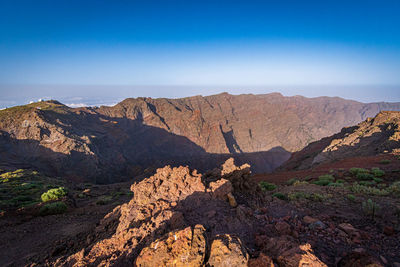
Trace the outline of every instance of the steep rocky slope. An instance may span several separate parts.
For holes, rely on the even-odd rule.
[[[343,128],[339,133],[310,144],[302,150],[293,154],[292,157],[280,168],[289,170],[296,169],[306,169],[322,163],[334,162],[348,158],[371,156],[388,153],[396,154],[400,154],[400,112],[394,111],[382,111],[373,118],[369,118],[355,126]]]
[[[287,160],[292,152],[301,149],[309,143],[338,131],[341,127],[355,124],[369,116],[373,116],[382,109],[400,110],[400,104],[377,103],[367,104],[336,98],[323,97],[310,99],[299,96],[285,97],[277,93],[264,95],[241,95],[235,96],[224,93],[217,95],[204,97],[198,96],[179,99],[157,99],[145,98],[127,99],[112,107],[86,108],[69,108],[56,101],[47,101],[8,109],[0,111],[0,168],[8,169],[19,168],[34,168],[50,175],[63,176],[73,180],[87,180],[103,183],[124,180],[145,173],[150,174],[157,168],[169,164],[174,166],[185,165],[202,170],[213,169],[232,155],[239,163],[251,162],[253,172],[270,172]]]

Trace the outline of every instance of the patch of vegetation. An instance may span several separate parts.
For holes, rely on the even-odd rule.
[[[334,178],[333,176],[329,174],[324,174],[326,175],[319,176],[318,180],[313,182],[313,184],[319,185],[322,186],[326,186],[331,183],[333,183],[335,179]]]
[[[380,183],[384,180],[383,179],[374,177],[373,180],[375,183]]]
[[[370,195],[385,196],[389,194],[389,193],[387,190],[383,189],[379,189],[375,187],[368,186],[359,184],[360,183],[355,183],[351,186],[350,190],[355,193],[366,194]]]
[[[67,210],[67,206],[64,202],[58,201],[60,202],[55,202],[46,204],[41,207],[39,211],[39,214],[42,216],[50,215],[59,214],[65,213]]]
[[[260,184],[259,185],[263,192],[264,191],[272,191],[276,189],[278,187],[275,184],[266,182],[267,181],[262,181],[258,183]]]
[[[363,181],[369,180],[373,180],[374,178],[374,176],[372,174],[368,173],[358,173],[356,176],[357,179],[360,180],[365,180]]]
[[[376,185],[376,182],[374,181],[360,181],[359,184],[365,186],[372,186]]]
[[[385,164],[390,164],[391,162],[392,161],[387,159],[383,159],[378,163],[382,164],[387,165]]]
[[[348,171],[354,176],[355,176],[360,173],[369,173],[369,170],[362,168],[352,168]]]
[[[61,186],[64,182],[60,180],[43,176],[38,173],[39,172],[28,170],[20,169],[15,171],[0,173],[0,209],[4,210],[17,209],[24,207],[28,207],[37,204],[41,202],[41,194],[46,191],[48,186],[52,188]]]
[[[398,182],[394,182],[391,186],[388,187],[388,191],[389,191],[393,194],[398,197],[400,197],[400,181],[396,181]]]
[[[377,167],[371,169],[371,173],[376,177],[381,177],[385,175],[385,172],[379,168],[375,168]]]
[[[352,194],[347,194],[347,199],[353,202],[357,201],[356,200],[356,197]]]
[[[282,200],[286,200],[287,198],[285,194],[278,192],[277,192],[272,195],[272,196]]]
[[[309,184],[307,181],[300,181],[298,180],[294,182],[293,185],[294,186],[306,185]]]
[[[362,205],[362,209],[365,214],[374,218],[379,210],[380,210],[380,206],[375,202],[370,199],[367,199],[369,200],[363,202]]]
[[[344,185],[345,184],[336,182],[332,182],[328,184],[328,186],[337,187],[344,187]]]
[[[43,202],[54,201],[52,200],[57,200],[63,197],[67,194],[67,190],[63,187],[58,187],[60,188],[56,188],[50,189],[46,192],[41,195],[41,198]]]
[[[288,185],[293,185],[294,183],[299,181],[300,180],[296,178],[292,178],[290,179],[285,183]]]

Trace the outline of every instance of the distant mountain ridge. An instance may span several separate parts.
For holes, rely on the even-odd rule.
[[[301,96],[285,97],[278,93],[259,95],[232,95],[224,93],[210,96],[198,96],[176,99],[128,98],[112,107],[100,107],[70,108],[56,101],[46,101],[7,109],[0,111],[0,168],[21,167],[29,167],[79,180],[90,180],[104,183],[119,181],[168,164],[177,165],[185,164],[201,170],[210,169],[219,165],[231,155],[240,163],[248,161],[255,172],[268,172],[273,170],[289,158],[291,152],[298,151],[310,143],[339,131],[343,127],[353,125],[384,110],[400,110],[400,103],[371,103],[367,104],[335,97],[306,98]]]

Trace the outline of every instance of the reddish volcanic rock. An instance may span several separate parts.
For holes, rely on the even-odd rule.
[[[107,265],[130,265],[137,257],[137,264],[141,266],[162,266],[174,262],[178,265],[197,266],[204,260],[205,250],[205,234],[203,226],[195,226],[199,224],[204,225],[210,237],[217,236],[210,247],[211,251],[210,261],[217,263],[247,263],[248,256],[239,237],[221,234],[225,232],[237,233],[245,239],[253,235],[248,232],[253,230],[250,208],[243,205],[233,210],[228,203],[228,195],[233,195],[233,189],[230,181],[220,176],[210,176],[204,177],[196,171],[192,171],[187,167],[172,168],[167,166],[158,170],[155,175],[131,186],[134,195],[131,201],[116,208],[102,220],[96,230],[96,236],[92,240],[100,240],[88,245],[84,252],[76,253],[65,259],[60,258],[54,264],[58,266],[67,265],[84,266]],[[225,172],[225,177],[235,177],[239,174],[246,176],[249,168],[231,167],[232,173]],[[207,187],[204,183],[207,179],[211,181]],[[221,247],[223,254],[218,254]]]
[[[382,111],[373,118],[369,118],[355,126],[344,128],[338,133],[329,137],[324,138],[309,145],[302,150],[293,154],[291,158],[280,167],[282,169],[305,169],[313,167],[318,164],[333,162],[349,158],[364,156],[373,156],[384,153],[400,153],[400,112],[396,111]]]
[[[155,169],[169,164],[174,166],[185,165],[205,171],[216,167],[232,156],[238,161],[251,163],[253,172],[271,172],[290,157],[290,152],[298,151],[310,143],[338,132],[343,127],[353,125],[370,116],[375,116],[380,110],[400,110],[399,103],[377,103],[367,104],[336,98],[323,97],[317,98],[306,98],[299,96],[285,97],[277,93],[262,95],[231,95],[223,93],[218,95],[208,96],[198,96],[176,99],[129,98],[112,107],[103,107],[70,108],[56,101],[46,101],[7,109],[0,111],[0,157],[4,160],[0,166],[9,168],[19,166],[36,169],[48,175],[62,176],[74,180],[85,180],[101,183],[116,182],[129,179],[133,176],[152,173]]]
[[[248,267],[275,267],[275,265],[270,257],[264,254],[265,253],[260,253],[260,254],[257,258],[253,259],[250,259],[248,263]]]
[[[179,231],[170,232],[166,237],[154,241],[147,247],[142,250],[136,261],[136,266],[141,267],[177,266],[182,266],[195,267],[202,266],[205,258],[206,250],[206,246],[205,231],[204,227],[200,225],[196,225],[193,229],[189,227]]]
[[[243,267],[247,266],[249,256],[247,252],[240,239],[236,237],[228,235],[217,235],[211,245],[210,254],[209,259],[206,266],[214,266],[227,267],[236,266],[238,267],[243,266]]]

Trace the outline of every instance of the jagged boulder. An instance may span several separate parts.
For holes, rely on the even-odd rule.
[[[177,266],[198,267],[203,265],[206,252],[206,247],[205,228],[201,225],[196,225],[194,228],[188,227],[182,230],[168,233],[164,238],[156,240],[147,247],[142,250],[136,261],[136,266],[141,267]]]
[[[232,267],[247,266],[248,262],[249,256],[242,242],[238,237],[225,234],[216,236],[211,245],[210,256],[206,266],[225,267]]]

